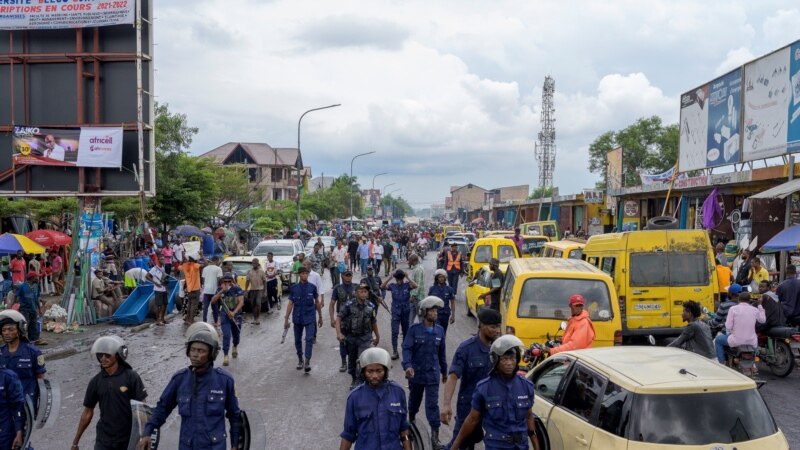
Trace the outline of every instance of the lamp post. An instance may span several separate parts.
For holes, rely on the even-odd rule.
[[[390,198],[391,205],[392,217],[393,221],[394,219],[395,199],[393,198],[391,200]],[[398,188],[386,194],[388,196],[394,193],[402,190],[402,188]]]
[[[379,195],[379,206],[381,203],[380,198],[384,196],[384,194],[386,191],[387,187],[397,184],[393,182],[394,183],[390,183],[384,186]]]
[[[297,167],[297,175],[298,183],[297,188],[296,211],[296,228],[299,233],[300,227],[300,211],[301,189],[302,185],[301,176],[301,170]],[[301,122],[304,116],[309,113],[315,111],[337,107],[341,106],[341,104],[334,104],[326,106],[315,108],[305,111],[300,117],[298,121],[297,134],[297,140],[298,158],[301,154],[300,145],[300,132]]]
[[[376,153],[375,151],[367,152],[355,155],[351,160],[350,171],[350,190],[349,194],[350,200],[350,217],[353,218],[353,200],[352,191],[353,183],[352,185],[353,173],[353,164],[355,160],[359,157],[368,155]]]
[[[375,179],[379,176],[388,174],[388,172],[382,172],[384,173],[380,173],[373,176],[372,188],[372,192],[374,192],[375,188]],[[377,206],[373,204],[372,207]]]

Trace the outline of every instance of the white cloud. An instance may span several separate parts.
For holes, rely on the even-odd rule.
[[[794,8],[792,9],[780,9],[775,14],[768,17],[764,20],[763,30],[766,41],[772,46],[777,47],[783,46],[792,42],[800,37],[800,33],[798,33],[798,24],[800,24],[800,9]]]
[[[714,75],[722,75],[736,68],[741,66],[747,62],[754,59],[755,57],[752,53],[749,48],[741,47],[740,48],[729,50],[726,57],[719,65],[714,72]]]

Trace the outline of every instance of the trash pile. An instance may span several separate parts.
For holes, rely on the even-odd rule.
[[[42,317],[47,321],[44,327],[46,331],[58,333],[79,331],[79,325],[77,321],[69,325],[66,323],[68,314],[66,310],[57,304],[53,304],[45,313]]]

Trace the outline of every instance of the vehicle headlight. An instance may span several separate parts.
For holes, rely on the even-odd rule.
[[[289,262],[285,263],[281,263],[280,265],[280,269],[283,270],[289,270],[291,267],[291,263],[287,263]]]

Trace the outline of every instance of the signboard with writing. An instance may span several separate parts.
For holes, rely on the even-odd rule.
[[[9,30],[28,30],[96,27],[113,25],[134,24],[136,0],[5,0],[0,2],[0,29]]]
[[[122,160],[122,145],[123,131],[121,127],[68,128],[64,129],[44,128],[28,126],[14,126],[12,145],[13,149],[13,160],[15,165],[33,165],[119,168]]]

